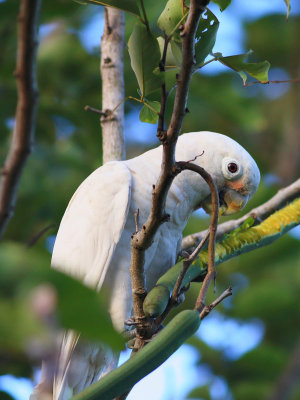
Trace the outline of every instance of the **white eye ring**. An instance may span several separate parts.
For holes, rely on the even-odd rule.
[[[234,179],[238,177],[242,174],[242,168],[240,164],[237,160],[227,157],[225,158],[224,159],[222,165],[222,170],[223,174],[226,179]]]

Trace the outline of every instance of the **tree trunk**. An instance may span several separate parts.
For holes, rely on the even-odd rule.
[[[105,115],[101,117],[103,152],[103,164],[109,161],[116,160],[121,160],[125,159],[124,128],[124,104],[119,105],[124,99],[123,53],[124,47],[124,13],[114,8],[105,7],[105,24],[104,33],[101,42],[101,67],[102,89],[102,109]],[[117,109],[113,111],[117,105]]]

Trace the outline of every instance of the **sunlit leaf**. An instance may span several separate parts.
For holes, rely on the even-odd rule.
[[[139,114],[140,121],[149,123],[154,124],[156,124],[158,120],[158,114],[160,110],[160,103],[156,101],[151,101],[144,99],[144,101],[148,104],[146,105],[144,105]],[[147,105],[149,106],[148,108]]]
[[[128,42],[128,49],[131,61],[131,66],[136,76],[143,97],[161,87],[162,78],[159,72],[154,74],[154,70],[158,67],[160,60],[160,51],[157,39],[150,33],[144,25],[136,24]]]
[[[187,13],[187,9],[183,6],[183,2],[180,0],[169,0],[159,18],[157,23],[160,29],[168,36],[172,35],[180,40],[180,33],[178,28],[181,22],[184,23],[184,17]]]
[[[107,6],[117,8],[131,13],[139,16],[140,15],[138,6],[137,5],[136,0],[74,0],[77,2],[81,4],[91,4],[103,6]]]
[[[196,42],[195,49],[196,63],[201,64],[211,52],[214,46],[216,39],[217,32],[219,27],[219,22],[215,15],[208,9],[207,9],[205,13],[200,20],[196,35]]]
[[[232,0],[211,0],[215,3],[218,4],[219,7],[221,11],[223,11],[230,5],[231,1]]]
[[[245,62],[245,60],[249,54],[249,53],[244,54],[226,57],[218,57],[218,61],[235,71],[238,72],[242,79],[244,84],[246,83],[247,77],[246,73],[259,81],[263,83],[268,82],[268,72],[270,67],[270,63],[268,61],[264,61],[256,63],[251,63]]]

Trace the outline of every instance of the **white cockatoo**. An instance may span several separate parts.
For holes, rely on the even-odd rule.
[[[118,330],[124,330],[124,321],[130,316],[132,307],[131,286],[129,270],[131,250],[130,245],[132,235],[136,230],[134,213],[139,209],[139,220],[144,223],[150,214],[152,186],[157,180],[161,169],[162,145],[130,160],[109,162],[92,173],[79,187],[71,199],[61,222],[55,243],[52,259],[52,266],[83,281],[87,285],[98,290],[104,285],[110,292],[109,309],[113,323]],[[260,172],[254,160],[244,148],[227,136],[211,132],[196,132],[180,135],[176,149],[176,161],[189,161],[202,154],[193,161],[211,174],[219,191],[221,207],[225,214],[232,214],[242,209],[257,188],[260,180]],[[173,181],[166,200],[166,211],[170,216],[170,220],[161,225],[150,248],[146,251],[144,268],[147,290],[151,289],[162,274],[175,263],[181,248],[182,232],[191,213],[201,207],[210,212],[210,190],[205,181],[196,173],[189,171],[182,171]],[[71,331],[65,333],[60,352],[58,366],[54,380],[53,400],[64,400],[79,392],[97,380],[104,373],[116,365],[117,359],[108,348],[94,344],[82,343],[77,333]]]

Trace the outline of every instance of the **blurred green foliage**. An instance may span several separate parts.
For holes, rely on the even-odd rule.
[[[99,306],[93,315],[103,312],[103,300],[93,295],[77,282],[63,278],[55,271],[50,272],[49,236],[54,235],[70,197],[86,176],[101,164],[101,135],[98,117],[83,110],[87,104],[101,109],[99,69],[99,47],[88,53],[79,34],[97,15],[101,26],[103,14],[102,8],[95,6],[83,6],[68,0],[43,1],[40,23],[47,34],[41,35],[38,56],[39,107],[35,146],[22,176],[15,215],[0,246],[0,370],[1,374],[11,373],[20,376],[31,376],[36,360],[35,351],[51,344],[48,327],[55,329],[58,319],[72,328],[78,316],[70,315],[67,303],[81,310],[79,299],[85,296],[92,308]],[[225,263],[218,269],[217,294],[232,282],[234,295],[230,306],[221,305],[217,310],[228,317],[243,321],[258,317],[265,325],[265,335],[260,345],[237,360],[228,359],[223,353],[194,338],[191,343],[199,354],[199,363],[208,364],[216,375],[224,377],[235,400],[262,399],[270,394],[276,381],[283,372],[299,338],[300,265],[299,242],[288,235],[272,245]],[[188,107],[190,112],[185,118],[183,131],[210,130],[228,134],[247,148],[257,161],[263,174],[276,174],[275,184],[286,185],[299,176],[300,122],[299,116],[300,102],[299,86],[291,83],[282,95],[276,96],[276,85],[268,87],[256,85],[244,88],[239,77],[229,71],[215,76],[207,76],[197,72],[192,78]],[[246,48],[254,50],[258,58],[250,61],[267,60],[290,78],[297,78],[300,74],[299,30],[300,20],[299,16],[290,16],[288,24],[283,14],[266,17],[246,23]],[[16,48],[16,25],[19,1],[9,0],[0,3],[0,36],[6,39],[1,41],[0,64],[1,77],[0,86],[0,159],[1,165],[8,150],[17,97],[14,72]],[[56,288],[63,288],[57,297],[61,302],[53,319],[45,321],[34,313],[30,299],[36,285],[51,284],[55,281]],[[137,85],[126,48],[124,57],[125,65],[126,96],[136,96]],[[245,212],[271,197],[279,187],[266,181],[248,206]],[[127,153],[131,157],[143,151],[151,144],[128,140]],[[192,217],[184,233],[205,229],[209,220]],[[146,4],[149,21],[157,19],[161,11],[161,3]],[[205,387],[197,388],[190,397],[210,400],[210,382]],[[193,283],[183,307],[191,308],[199,285]],[[25,247],[39,232],[50,224],[54,226],[45,233],[32,248]],[[86,316],[91,336],[98,338],[97,322]],[[134,15],[127,15],[126,36],[128,42],[135,19]],[[115,338],[116,347],[120,345],[119,339],[112,331],[106,315],[106,335]],[[126,102],[127,115],[138,112],[142,106]],[[235,278],[237,273],[245,275],[248,283],[246,289]],[[173,92],[167,103],[167,121],[172,111]],[[159,92],[149,95],[149,101],[160,101]],[[299,398],[299,388],[290,399]],[[216,1],[225,7],[230,1]],[[154,35],[162,34],[154,26]],[[129,140],[131,132],[125,130],[125,135]]]
[[[56,270],[49,268],[49,254],[45,248],[37,245],[30,248],[16,242],[4,241],[0,246],[0,274],[1,278],[0,285],[1,292],[0,303],[0,330],[1,344],[0,351],[3,350],[7,355],[12,354],[20,356],[27,355],[29,360],[39,359],[39,353],[43,353],[43,347],[50,351],[54,344],[59,326],[83,332],[83,335],[95,341],[101,341],[110,345],[116,350],[124,348],[124,339],[114,331],[107,309],[105,298],[105,291],[100,294],[85,286],[80,282]],[[1,373],[7,373],[7,365],[0,365]],[[16,364],[17,370],[21,366]]]

